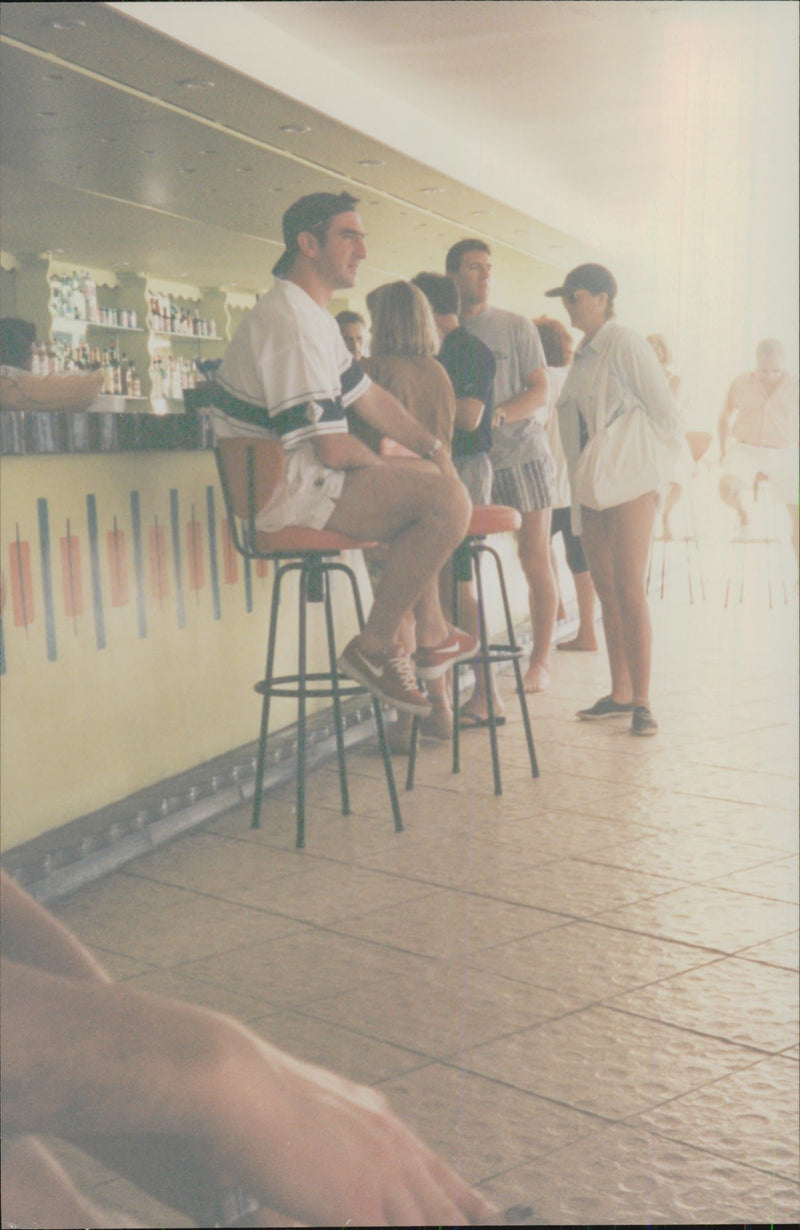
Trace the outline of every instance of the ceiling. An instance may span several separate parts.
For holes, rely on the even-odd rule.
[[[107,268],[132,268],[195,284],[262,290],[280,249],[280,215],[304,191],[348,189],[360,198],[370,251],[356,289],[360,300],[374,284],[442,265],[446,247],[466,234],[481,234],[493,244],[496,303],[532,314],[545,308],[540,292],[582,259],[610,263],[620,279],[622,310],[645,331],[668,331],[684,348],[726,363],[756,336],[796,334],[797,5],[783,0],[597,0],[437,0],[430,2],[151,3],[2,4],[2,105],[0,109],[2,249],[15,253],[63,250],[64,258]],[[725,340],[704,336],[711,322]]]
[[[350,190],[360,198],[370,253],[358,287],[361,294],[388,278],[406,277],[424,268],[441,269],[445,250],[466,233],[484,233],[496,247],[497,275],[520,296],[532,285],[552,284],[555,267],[581,259],[586,249],[567,235],[255,81],[216,60],[179,45],[104,4],[7,4],[2,7],[2,181],[2,249],[15,254],[46,251],[106,269],[131,268],[200,285],[263,289],[281,249],[281,215],[290,202],[306,192]]]

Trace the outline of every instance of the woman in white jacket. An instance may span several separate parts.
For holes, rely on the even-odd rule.
[[[545,293],[562,299],[573,327],[584,333],[558,403],[559,423],[571,486],[573,532],[580,535],[601,606],[612,681],[611,693],[577,715],[584,721],[631,715],[633,735],[655,735],[658,727],[650,709],[651,630],[645,583],[646,566],[660,488],[669,482],[680,455],[680,441],[684,433],[675,401],[653,350],[639,334],[617,324],[613,314],[617,285],[613,275],[601,265],[587,264],[571,271],[562,286]]]

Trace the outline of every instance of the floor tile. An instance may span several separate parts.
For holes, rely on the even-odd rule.
[[[243,892],[239,899],[244,903],[267,907],[275,913],[294,920],[319,924],[328,924],[397,902],[418,898],[433,890],[431,886],[355,866],[327,861],[294,876],[287,876],[271,882],[266,898],[263,885],[254,884],[249,893]]]
[[[749,891],[747,884],[760,882],[764,875],[759,876],[758,865],[765,861],[765,855],[753,846],[728,843],[721,847],[720,843],[698,836],[691,830],[669,831],[645,837],[640,841],[630,842],[618,847],[610,846],[595,855],[596,860],[605,864],[672,877],[689,883],[711,880],[720,886]]]
[[[437,962],[424,971],[384,980],[378,988],[362,987],[347,995],[316,1001],[305,1008],[310,1014],[335,1023],[350,1024],[361,1032],[434,1058],[456,1060],[466,1050],[478,1044],[570,1011],[578,1004],[570,997],[484,972],[479,977],[460,963]]]
[[[612,1001],[615,1007],[741,1044],[776,1051],[791,1044],[796,1037],[800,1009],[797,972],[729,958],[672,976],[645,988],[618,996]]]
[[[246,995],[253,995],[272,1006],[289,1007],[309,1005],[317,1000],[346,992],[350,994],[363,985],[385,980],[391,976],[413,971],[426,972],[431,963],[424,958],[383,946],[315,929],[307,929],[274,943],[251,945],[235,952],[187,963],[180,971],[189,977]]]
[[[680,881],[646,873],[611,867],[576,859],[564,859],[541,867],[509,875],[501,891],[504,898],[545,910],[550,910],[572,917],[588,917],[601,914],[618,906],[655,897],[676,888]]]
[[[767,862],[727,875],[722,875],[710,881],[718,887],[797,904],[800,900],[800,864],[797,856]]]
[[[798,1067],[791,1059],[777,1056],[767,1058],[694,1092],[646,1112],[630,1122],[631,1128],[642,1126],[679,1141],[795,1181],[800,1173],[800,1133],[798,1121]]]
[[[389,1080],[381,1088],[393,1109],[433,1148],[472,1183],[476,1184],[520,1162],[546,1153],[580,1137],[598,1131],[604,1124],[595,1118],[462,1070],[437,1063]]]
[[[335,924],[336,931],[428,956],[456,960],[462,953],[465,958],[504,939],[511,939],[564,924],[558,916],[528,908],[479,896],[473,893],[435,892],[425,897]]]
[[[123,874],[110,877],[87,891],[79,900],[74,898],[64,903],[58,913],[87,944],[146,961],[154,966],[168,967],[197,956],[217,953],[289,934],[303,928],[302,923],[181,889],[170,887]]]
[[[712,955],[698,948],[596,925],[589,922],[572,922],[553,930],[549,930],[478,952],[472,958],[473,967],[491,969],[500,974],[563,992],[587,1004],[607,998],[616,993],[662,979],[713,959]]]
[[[460,1061],[465,1068],[611,1120],[626,1117],[700,1086],[753,1061],[752,1050],[661,1023],[598,1007],[545,1023],[473,1049]]]
[[[613,1126],[522,1167],[511,1170],[482,1186],[485,1193],[503,1208],[512,1205],[532,1205],[535,1224],[568,1225],[710,1225],[749,1222],[795,1221],[798,1209],[797,1188],[783,1180],[768,1180],[751,1168],[665,1138],[623,1126]]]
[[[732,953],[787,933],[797,928],[797,909],[789,904],[702,885],[665,893],[602,914],[598,920],[606,924]]]
[[[738,954],[742,959],[762,962],[787,968],[796,971],[800,968],[800,931],[795,931],[755,946],[744,949]]]

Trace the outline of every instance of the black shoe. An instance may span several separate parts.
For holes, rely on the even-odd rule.
[[[610,695],[599,700],[589,708],[578,711],[576,715],[579,719],[589,721],[629,715],[633,712],[633,703],[620,703],[613,700]]]
[[[634,707],[631,729],[631,734],[639,736],[653,736],[657,734],[658,730],[658,725],[650,710],[647,706],[642,705]]]

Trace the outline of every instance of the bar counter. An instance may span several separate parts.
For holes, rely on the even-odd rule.
[[[233,551],[204,415],[163,416],[90,413],[84,436],[74,414],[2,411],[4,454],[1,460],[2,566],[0,641],[3,847],[5,851],[249,743],[257,736],[260,706],[252,685],[263,675],[272,568],[266,562],[252,566]],[[294,704],[275,700],[274,730],[295,722]],[[325,645],[324,623],[314,641]],[[360,572],[365,599],[370,584]],[[353,635],[346,622],[337,635]]]

